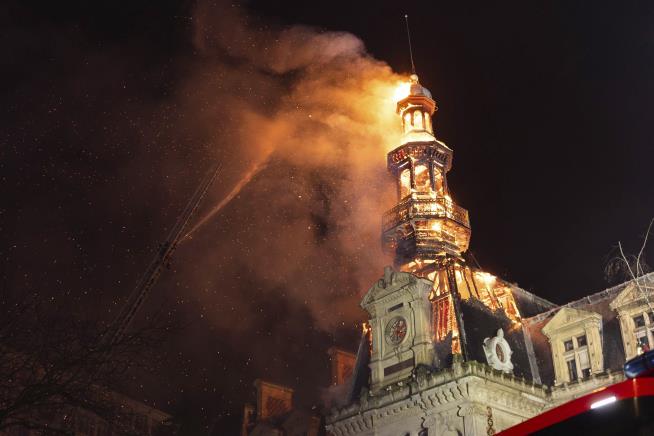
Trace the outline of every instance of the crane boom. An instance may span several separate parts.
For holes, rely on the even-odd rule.
[[[164,268],[168,263],[175,251],[179,242],[183,239],[184,231],[190,220],[198,209],[208,190],[214,182],[221,168],[220,164],[216,165],[203,179],[179,216],[175,224],[135,286],[122,310],[115,319],[102,340],[106,345],[111,346],[120,340],[132,323],[136,315],[160,277]]]

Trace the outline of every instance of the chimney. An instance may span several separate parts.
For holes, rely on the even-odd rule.
[[[254,383],[257,390],[257,421],[281,415],[292,410],[293,389],[278,385],[258,379]]]
[[[327,354],[330,356],[331,366],[331,383],[333,386],[345,384],[351,377],[354,370],[357,355],[335,347],[330,347]]]
[[[241,432],[241,436],[248,436],[249,427],[253,424],[254,406],[248,403],[247,402],[244,406],[242,426]]]

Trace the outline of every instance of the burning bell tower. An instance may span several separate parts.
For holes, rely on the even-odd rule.
[[[460,297],[457,287],[457,274],[461,279],[468,275],[471,282],[475,282],[461,255],[468,249],[471,232],[468,212],[452,200],[447,181],[447,173],[452,167],[453,151],[444,143],[436,139],[433,132],[432,117],[437,108],[430,92],[419,83],[418,76],[414,74],[410,78],[408,94],[398,101],[396,110],[401,119],[403,132],[401,145],[388,153],[387,162],[389,172],[395,177],[397,185],[398,204],[383,215],[382,224],[382,242],[385,252],[394,255],[395,268],[435,282],[430,298],[435,315],[434,319],[435,339],[442,339],[452,332],[452,351],[456,353],[465,352],[465,345],[460,343],[458,326],[462,323],[457,305]]]
[[[485,272],[468,266],[463,256],[469,245],[471,230],[467,211],[452,201],[447,181],[447,172],[451,169],[453,152],[446,144],[435,138],[431,118],[437,108],[430,92],[419,83],[418,77],[414,74],[397,100],[396,110],[401,120],[403,132],[400,146],[388,153],[387,165],[397,184],[398,204],[383,215],[382,224],[382,244],[385,251],[394,256],[395,271],[388,267],[383,278],[368,291],[361,304],[370,316],[366,329],[370,345],[370,362],[372,389],[376,391],[406,378],[419,366],[441,367],[458,355],[462,360],[479,359],[469,353],[462,311],[463,302],[470,300],[472,305],[480,303],[488,309],[490,314],[501,311],[510,325],[519,325],[520,315],[510,285]],[[511,367],[508,360],[502,368]]]
[[[417,275],[428,277],[446,257],[461,259],[461,254],[467,250],[470,238],[470,225],[467,211],[454,203],[449,192],[446,174],[451,169],[453,152],[447,145],[434,137],[431,116],[438,110],[430,92],[420,84],[416,75],[411,75],[409,94],[397,103],[397,112],[402,119],[403,138],[400,146],[388,153],[388,170],[397,179],[398,204],[383,216],[383,245],[385,250],[395,255],[395,266],[404,271],[409,271]]]

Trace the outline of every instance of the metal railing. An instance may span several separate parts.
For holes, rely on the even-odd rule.
[[[445,197],[437,197],[435,198],[422,199],[408,198],[404,200],[383,215],[382,222],[383,231],[389,230],[401,222],[407,219],[418,218],[449,218],[470,229],[469,219],[467,210],[457,205],[452,201]]]

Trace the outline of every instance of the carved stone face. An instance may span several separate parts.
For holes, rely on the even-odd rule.
[[[393,345],[397,345],[401,343],[405,338],[407,333],[407,325],[406,320],[402,317],[397,316],[391,319],[388,323],[385,330],[385,335],[387,342]]]

